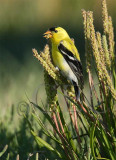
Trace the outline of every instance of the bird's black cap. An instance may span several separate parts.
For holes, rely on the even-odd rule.
[[[56,26],[54,27],[49,28],[50,32],[51,31],[57,32],[56,28],[58,28]]]

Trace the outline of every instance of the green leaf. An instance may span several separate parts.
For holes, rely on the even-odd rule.
[[[99,126],[101,133],[102,141],[104,142],[105,146],[104,148],[108,154],[110,156],[111,160],[116,160],[116,155],[113,150],[111,143],[108,138],[104,130],[104,129],[100,123],[99,122]]]
[[[58,158],[63,158],[62,155],[58,152],[59,151],[55,149],[49,144],[41,138],[38,136],[37,136],[35,132],[31,131],[31,132],[39,146],[41,147],[45,147],[49,150],[55,153],[60,157]]]
[[[9,160],[10,156],[8,152],[8,154],[6,160]]]
[[[103,158],[99,157],[101,158],[97,158],[97,160],[109,160],[111,159]]]
[[[33,129],[31,124],[29,120],[26,116],[25,114],[24,117],[26,120],[29,126],[30,130],[34,130],[33,131],[35,130]]]
[[[2,157],[2,156],[6,151],[8,149],[8,145],[4,145],[6,146],[3,148],[2,152],[0,152],[0,157]]]
[[[92,125],[92,126],[90,130],[90,142],[91,152],[94,159],[95,160],[97,160],[95,155],[94,148],[94,140],[95,126],[97,125],[93,124]]]
[[[36,153],[36,160],[39,160],[39,153]]]
[[[53,133],[48,130],[42,122],[39,117],[37,117],[33,112],[32,115],[38,124],[39,125],[40,125],[44,134],[49,137],[57,143],[61,145],[61,142],[54,137]]]
[[[44,110],[39,106],[32,102],[30,103],[32,104],[41,111],[41,112],[46,118],[54,129],[56,130],[56,127],[52,119],[46,111]]]

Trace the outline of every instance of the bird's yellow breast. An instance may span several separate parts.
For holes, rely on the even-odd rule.
[[[67,68],[66,69],[64,64],[63,66],[64,62],[63,64],[64,60],[64,59],[61,53],[58,51],[57,46],[54,46],[52,49],[52,56],[54,65],[60,69],[61,70],[66,70]]]

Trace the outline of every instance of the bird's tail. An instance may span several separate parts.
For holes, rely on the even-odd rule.
[[[76,82],[74,81],[72,81],[74,87],[76,98],[77,101],[81,100],[80,99],[80,93],[79,88]]]

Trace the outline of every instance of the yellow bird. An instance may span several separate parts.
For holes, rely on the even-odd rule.
[[[63,75],[73,84],[75,92],[76,98],[78,101],[80,97],[79,85],[80,83],[80,87],[82,90],[83,86],[83,74],[82,65],[80,61],[80,57],[77,49],[74,43],[71,39],[68,34],[63,28],[59,27],[53,27],[48,30],[48,31],[44,33],[44,37],[50,41],[51,53],[52,59],[55,66],[56,67],[61,71],[62,75]]]

